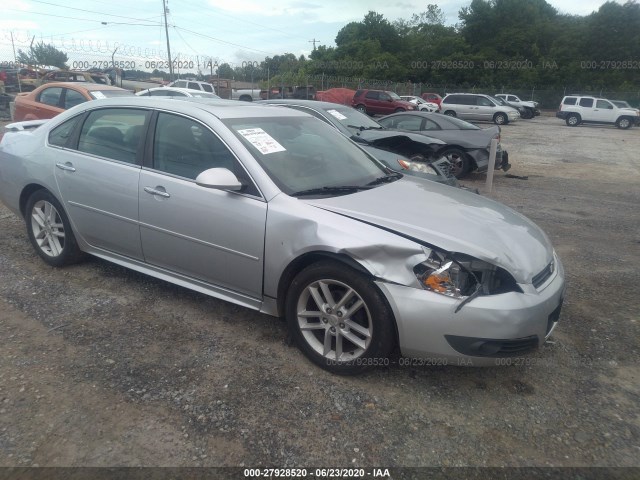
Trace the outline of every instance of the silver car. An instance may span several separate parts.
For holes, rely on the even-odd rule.
[[[397,344],[403,355],[446,363],[495,366],[502,357],[519,356],[541,345],[558,322],[565,286],[563,267],[546,235],[528,219],[499,203],[437,183],[392,172],[331,127],[303,112],[220,100],[193,99],[169,102],[154,98],[124,97],[87,102],[48,120],[9,125],[0,143],[0,198],[6,206],[26,220],[27,234],[38,255],[49,265],[62,266],[78,261],[87,253],[206,294],[275,316],[284,316],[300,349],[312,362],[332,372],[350,374],[389,363],[389,354]]]

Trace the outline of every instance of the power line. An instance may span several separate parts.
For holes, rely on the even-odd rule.
[[[175,28],[192,34],[198,36],[212,40],[217,42],[234,46],[245,49],[268,55],[274,55],[274,52],[268,52],[248,47],[234,43],[223,40],[203,34],[187,29],[176,26],[173,27]]]
[[[265,29],[274,31],[292,38],[302,39],[303,37],[292,35],[286,31],[267,26],[254,22],[248,20],[243,18],[239,18],[228,14],[221,13],[216,10],[215,15],[231,18],[245,24],[251,24]],[[191,6],[195,8],[201,8],[190,2],[183,0],[176,0],[180,3],[183,3]],[[202,12],[203,14],[209,16],[213,16],[206,12]]]
[[[112,14],[105,13],[97,11],[71,7],[41,0],[31,0],[32,2],[37,3],[49,5],[57,7],[80,11],[88,13],[92,13],[101,15],[106,16],[121,18],[129,20],[141,21],[145,22],[149,22],[152,20],[134,18],[130,17]],[[32,13],[37,13],[35,12],[29,12]]]

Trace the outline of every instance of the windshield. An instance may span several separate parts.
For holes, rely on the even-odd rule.
[[[621,108],[631,108],[628,102],[624,101],[610,100],[610,102],[614,104],[616,107]]]
[[[381,129],[384,127],[368,116],[351,107],[344,106],[337,104],[336,105],[322,110],[329,119],[345,134],[350,136],[356,134],[362,130],[377,129]]]
[[[227,119],[223,121],[254,156],[268,175],[281,190],[289,195],[306,190],[348,186],[364,186],[388,174],[386,168],[329,125],[314,118],[297,116],[287,117]],[[328,190],[327,195],[335,194]]]
[[[395,93],[396,92],[387,91],[386,93],[394,100],[401,100],[400,96]]]
[[[207,92],[201,91],[191,91],[189,92],[192,97],[201,98],[212,98],[218,99],[222,98],[215,94]]]

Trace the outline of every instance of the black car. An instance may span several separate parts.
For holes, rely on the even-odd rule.
[[[439,139],[447,143],[447,147],[440,153],[448,158],[454,167],[455,176],[460,179],[472,171],[484,172],[488,167],[491,140],[495,138],[498,142],[496,154],[495,169],[509,170],[511,166],[508,159],[508,153],[500,146],[500,126],[481,128],[473,124],[457,118],[433,113],[416,111],[393,114],[377,120],[380,124],[390,129],[415,132],[433,138]]]
[[[286,99],[282,100],[269,100],[258,102],[273,105],[283,106],[306,112],[333,126],[342,133],[363,147],[376,158],[392,169],[405,173],[427,176],[434,180],[451,185],[457,185],[452,166],[450,162],[439,153],[446,148],[445,142],[419,134],[410,132],[400,132],[387,129],[371,118],[351,107],[328,102]]]

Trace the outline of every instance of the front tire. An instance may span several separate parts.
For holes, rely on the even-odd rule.
[[[456,112],[454,111],[448,110],[444,112],[444,115],[454,117],[456,117]]]
[[[396,108],[394,112],[395,113],[405,112],[406,110],[403,108]]]
[[[581,122],[581,119],[579,115],[575,114],[570,114],[566,119],[566,125],[569,126],[574,127],[578,126]]]
[[[364,114],[368,113],[366,111],[366,107],[364,105],[360,104],[356,106],[356,109],[362,113]]]
[[[285,315],[292,335],[301,351],[316,365],[333,373],[348,375],[360,373],[373,366],[388,364],[388,356],[395,343],[395,330],[392,312],[377,287],[366,276],[342,263],[334,261],[323,261],[308,266],[294,278],[287,293]]]
[[[494,123],[497,125],[506,125],[508,122],[508,118],[506,114],[502,113],[496,113],[493,118]]]
[[[76,263],[82,258],[82,253],[79,248],[71,228],[70,223],[62,207],[55,197],[43,188],[33,193],[27,201],[25,218],[28,236],[34,248],[40,257],[49,265],[59,267]]]
[[[460,179],[466,176],[469,172],[471,168],[471,163],[468,157],[465,152],[458,148],[448,148],[442,151],[441,155],[447,158],[451,164],[453,168],[452,172],[457,179]]]
[[[616,125],[618,128],[623,129],[629,129],[632,125],[632,120],[627,117],[621,117],[621,118],[617,120]]]

